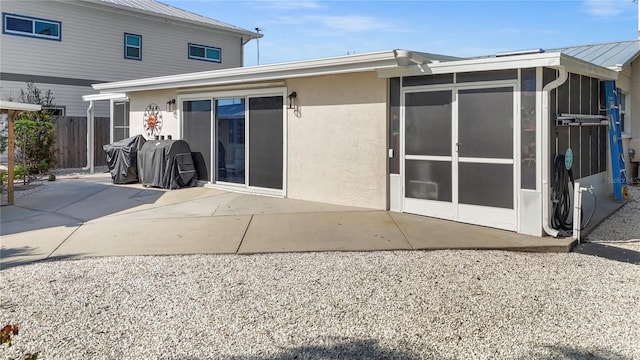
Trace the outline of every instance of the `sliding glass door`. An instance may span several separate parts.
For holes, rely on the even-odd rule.
[[[200,152],[206,162],[208,180],[221,186],[242,187],[260,192],[279,194],[284,190],[284,146],[285,138],[284,99],[283,94],[267,96],[218,96],[221,94],[211,94],[210,100],[183,100],[183,139],[189,143],[193,151]]]
[[[216,182],[223,182],[241,184],[245,184],[245,155],[246,151],[245,134],[245,98],[232,98],[230,99],[221,99],[215,100],[216,143],[217,159]]]
[[[211,146],[212,130],[211,123],[212,115],[211,117],[212,104],[211,100],[192,100],[183,102],[182,117],[183,124],[182,127],[182,137],[189,145],[193,154],[197,157],[196,163],[203,161],[206,168],[198,172],[200,177],[206,176],[206,178],[200,178],[200,180],[210,180],[211,168],[211,159],[212,153]]]

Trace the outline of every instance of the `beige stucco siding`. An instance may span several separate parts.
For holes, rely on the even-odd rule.
[[[179,139],[180,127],[178,117],[172,112],[166,111],[166,102],[176,98],[176,90],[159,90],[157,91],[150,91],[129,93],[128,96],[130,100],[130,136],[141,134],[149,139],[144,130],[143,122],[144,112],[148,105],[155,103],[160,107],[163,119],[161,134],[165,136],[172,135],[173,139]]]
[[[287,187],[287,196],[291,198],[379,209],[386,209],[386,151],[386,79],[379,79],[375,72],[292,79],[287,81],[288,92],[297,91],[298,111],[288,110]]]

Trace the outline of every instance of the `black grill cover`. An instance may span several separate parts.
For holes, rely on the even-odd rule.
[[[141,183],[145,186],[161,187],[167,189],[173,189],[196,186],[198,179],[188,143],[182,140],[148,140],[138,152],[138,170]]]
[[[103,148],[106,153],[108,167],[114,184],[125,184],[138,182],[137,153],[146,141],[142,135],[138,135],[133,137],[128,138],[115,142],[111,144],[103,145]]]

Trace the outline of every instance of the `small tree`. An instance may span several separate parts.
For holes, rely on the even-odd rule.
[[[31,82],[27,82],[27,91],[23,90],[20,91],[20,102],[32,104],[38,104],[42,106],[42,110],[37,112],[23,112],[18,115],[15,122],[15,136],[16,146],[20,149],[22,156],[23,169],[25,175],[42,173],[48,171],[55,163],[55,157],[53,151],[53,147],[56,138],[55,133],[54,116],[49,109],[54,106],[53,102],[54,98],[51,90],[47,90],[44,94]]]

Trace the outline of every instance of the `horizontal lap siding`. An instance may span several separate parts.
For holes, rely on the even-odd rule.
[[[82,100],[83,95],[96,93],[96,91],[89,87],[72,86],[34,82],[36,86],[44,94],[47,90],[51,90],[54,97],[53,101],[55,105],[65,106],[65,116],[85,116],[89,103]],[[32,79],[26,76],[24,82],[10,81],[2,81],[0,84],[0,98],[6,100],[13,96],[14,101],[19,101],[20,90],[26,90],[26,82]],[[109,101],[97,101],[94,105],[94,115],[100,117],[109,117]]]
[[[85,80],[90,83],[125,80],[242,66],[242,48],[240,36],[205,30],[194,26],[177,24],[149,16],[133,15],[125,11],[113,12],[94,4],[90,6],[54,1],[2,1],[2,11],[62,22],[62,41],[56,41],[1,34],[0,69],[2,73],[32,75]],[[56,104],[66,106],[66,116],[86,116],[87,103],[82,101],[81,96],[96,93],[89,85],[83,86],[64,85],[59,83],[35,83],[41,90],[52,89]],[[187,49],[190,42],[222,48],[222,63],[187,59]],[[124,32],[142,35],[142,61],[124,59]],[[25,89],[29,76],[13,81],[1,81],[1,96],[4,101],[11,96],[17,100],[21,89]],[[96,102],[96,116],[108,116],[108,101]]]
[[[202,30],[194,27],[169,22],[149,16],[132,15],[126,12],[118,13],[76,4],[52,1],[3,1],[2,11],[59,21],[62,23],[62,41],[45,40],[2,34],[2,72],[15,73],[25,73],[101,81],[113,81],[218,69],[242,66],[241,40],[239,35],[232,35]],[[222,64],[187,59],[188,42],[218,47],[222,49]],[[124,32],[142,35],[142,61],[124,59]]]

